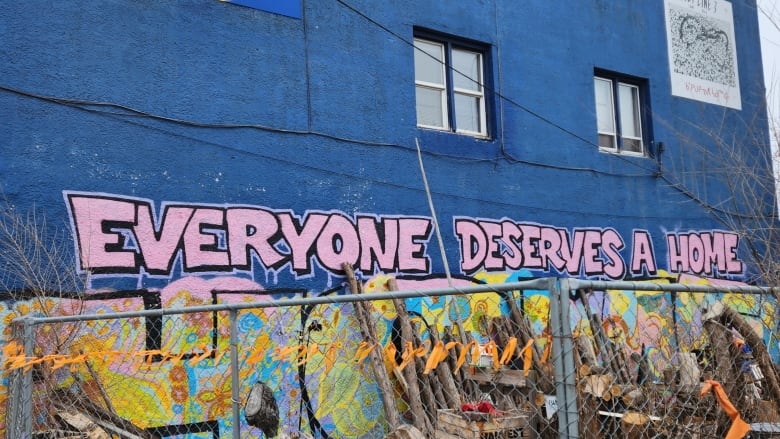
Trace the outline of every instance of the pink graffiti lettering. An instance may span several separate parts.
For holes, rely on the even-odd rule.
[[[601,234],[601,241],[594,244],[600,248],[602,252],[603,268],[604,274],[613,279],[622,279],[625,275],[625,264],[619,252],[626,246],[621,236],[613,229],[604,229]]]
[[[200,271],[204,269],[224,267],[229,266],[229,257],[227,252],[219,248],[217,231],[224,227],[224,211],[220,209],[200,208],[194,210],[188,224],[185,228],[182,237],[184,245],[184,265],[185,271]]]
[[[309,272],[310,268],[309,261],[311,260],[313,245],[317,238],[320,234],[328,220],[328,215],[324,214],[311,214],[306,216],[300,230],[295,219],[291,213],[281,213],[278,216],[283,234],[286,238],[291,250],[293,256],[292,265],[302,272]]]
[[[360,267],[371,267],[374,262],[382,269],[388,270],[397,266],[396,256],[398,253],[397,243],[398,245],[399,223],[398,219],[388,218],[383,220],[384,224],[380,229],[374,218],[368,217],[359,217],[357,221],[360,234],[360,239],[364,249],[361,253]],[[379,230],[384,230],[384,239],[378,234]]]
[[[488,222],[486,221],[481,224],[487,238],[486,247],[486,253],[482,263],[487,270],[495,270],[500,269],[504,266],[504,262],[501,256],[501,251],[499,247],[500,240],[502,233],[502,227],[500,223]]]
[[[426,248],[432,229],[431,221],[426,218],[374,218],[359,215],[355,221],[341,212],[309,212],[300,218],[288,211],[276,211],[259,207],[188,205],[165,205],[161,216],[156,218],[151,201],[102,194],[65,192],[74,231],[80,269],[100,273],[138,273],[142,270],[152,274],[169,274],[177,257],[181,254],[182,268],[185,272],[248,270],[257,262],[268,269],[278,270],[287,264],[300,276],[312,273],[312,261],[316,261],[322,269],[342,274],[341,263],[346,262],[357,264],[356,269],[373,273],[375,268],[387,271],[427,272],[431,267]]]
[[[525,223],[516,223],[506,220],[499,222],[466,218],[455,218],[455,233],[461,244],[461,271],[470,274],[482,269],[489,271],[500,271],[519,268],[538,269],[578,275],[583,269],[586,275],[605,275],[611,278],[622,278],[625,274],[625,264],[620,254],[625,245],[619,234],[614,229],[576,229],[571,237],[567,230],[549,226]]]
[[[172,207],[165,210],[163,225],[158,233],[155,229],[150,205],[137,205],[136,235],[139,252],[146,256],[144,261],[147,269],[152,272],[164,271],[172,264],[174,255],[186,226],[193,214],[193,208]]]
[[[99,269],[106,266],[111,266],[120,272],[127,272],[136,266],[135,252],[131,250],[124,250],[124,241],[122,235],[116,232],[115,228],[126,228],[134,224],[136,220],[136,203],[109,199],[74,197],[69,200],[71,213],[74,217],[77,211],[79,215],[79,221],[74,221],[74,229],[78,245],[79,255],[82,269],[87,270]]]
[[[264,266],[274,268],[281,266],[285,260],[285,256],[277,251],[272,244],[280,235],[279,224],[276,216],[271,212],[264,209],[246,208],[232,208],[227,210],[226,216],[227,230],[231,231],[228,237],[228,246],[231,266],[244,269],[249,269],[251,262],[251,254],[255,254]]]
[[[341,270],[341,263],[348,262],[353,265],[357,262],[360,249],[360,244],[358,240],[358,235],[349,219],[337,214],[328,218],[328,221],[323,229],[322,233],[316,243],[317,256],[324,268],[334,272]]]
[[[399,220],[398,260],[398,269],[410,272],[414,272],[427,273],[430,268],[430,262],[427,256],[425,256],[426,248],[425,244],[429,238],[432,231],[432,224],[428,219],[410,218],[403,218]],[[361,266],[361,270],[367,270],[371,267],[365,267]]]
[[[739,237],[736,233],[718,231],[710,232],[672,233],[667,234],[669,269],[673,272],[685,272],[698,275],[729,274],[742,274],[744,267],[737,255],[737,251],[739,244]]]
[[[570,244],[571,245],[561,246],[560,252],[563,258],[566,262],[564,267],[567,272],[571,274],[579,274],[581,268],[584,245],[584,239],[585,235],[582,233],[575,233]],[[569,237],[568,231],[564,229],[559,229],[558,231],[562,239],[568,241]]]
[[[657,270],[652,243],[649,233],[643,230],[635,230],[633,233],[632,252],[630,270],[634,275],[641,274],[646,269],[646,275],[657,275]]]

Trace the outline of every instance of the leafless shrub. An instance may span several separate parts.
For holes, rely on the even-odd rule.
[[[780,285],[780,227],[776,194],[778,179],[773,170],[773,161],[776,157],[776,152],[772,150],[767,132],[767,120],[763,111],[759,110],[750,118],[738,117],[730,109],[719,113],[702,114],[707,123],[686,119],[678,120],[676,124],[665,124],[675,133],[673,145],[666,149],[674,154],[659,160],[661,177],[671,186],[686,196],[688,200],[701,206],[725,228],[738,234],[749,258],[748,282],[769,285]],[[772,137],[778,135],[777,124],[770,124]]]
[[[31,311],[43,316],[80,313],[83,305],[81,298],[85,290],[86,276],[79,275],[75,268],[75,255],[72,248],[68,246],[68,229],[64,227],[58,228],[49,225],[44,214],[37,207],[22,211],[6,200],[0,203],[0,298],[10,304],[20,301],[29,301]],[[67,344],[68,340],[74,336],[74,332],[55,334],[54,347],[55,352]],[[67,310],[62,309],[63,300],[68,302]]]

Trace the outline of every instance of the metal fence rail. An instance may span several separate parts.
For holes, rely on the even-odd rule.
[[[593,281],[564,278],[545,278],[526,281],[395,292],[391,279],[380,285],[360,285],[356,294],[340,294],[303,298],[269,298],[263,302],[240,291],[218,292],[225,303],[112,313],[67,303],[51,303],[47,318],[31,313],[14,321],[3,349],[6,400],[5,433],[7,438],[64,437],[176,437],[385,437],[397,429],[414,427],[421,437],[468,438],[723,437],[729,428],[770,428],[779,421],[780,387],[776,367],[778,347],[774,297],[780,289],[745,286]]]

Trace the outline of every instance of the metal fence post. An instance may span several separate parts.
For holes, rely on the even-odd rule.
[[[549,289],[550,299],[550,313],[553,348],[552,346],[556,392],[559,438],[564,439],[578,438],[578,428],[577,392],[575,378],[575,369],[570,316],[569,311],[569,292],[570,288],[568,279],[562,278],[550,279]]]
[[[18,411],[19,403],[18,405],[20,370],[15,370],[10,372],[8,384],[8,398],[5,415],[6,429],[5,439],[12,439],[20,436],[18,421],[19,417]]]
[[[25,370],[21,368],[11,372],[9,383],[9,397],[6,414],[6,435],[7,439],[32,438],[33,423],[32,408],[32,369]],[[13,326],[22,325],[22,340],[25,357],[32,358],[34,351],[34,341],[33,325],[29,317],[24,317]],[[9,341],[18,341],[18,335]]]
[[[21,437],[22,432],[20,422],[22,418],[20,411],[20,403],[22,382],[22,369],[11,370],[9,375],[8,386],[8,397],[5,416],[6,428],[5,439],[12,439]],[[20,322],[13,322],[10,327],[11,329],[11,336],[7,342],[19,342],[18,329],[21,324]]]
[[[232,394],[232,403],[233,439],[240,439],[240,424],[239,385],[239,368],[238,361],[237,338],[237,310],[232,308],[229,312],[230,336],[230,357],[232,385],[231,384]]]

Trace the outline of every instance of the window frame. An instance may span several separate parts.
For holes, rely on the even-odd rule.
[[[415,30],[413,42],[415,65],[414,77],[415,81],[415,98],[416,124],[418,128],[452,133],[482,139],[491,139],[491,119],[489,102],[491,89],[487,83],[490,73],[489,67],[490,57],[489,45],[422,30]],[[418,48],[417,42],[436,45],[442,48],[444,62],[442,66],[444,82],[443,87],[439,84],[429,82],[419,79],[416,62],[418,56],[428,56],[422,49]],[[441,108],[442,126],[420,123],[418,115],[419,109],[419,103],[417,93],[418,88],[424,88],[432,90],[443,90]],[[476,100],[476,119],[470,118],[478,123],[480,130],[476,131],[459,127],[457,122],[458,116],[456,101],[457,96]],[[453,52],[460,51],[477,57],[477,80],[469,79],[469,72],[456,72],[453,66]],[[477,84],[477,90],[464,88],[456,86],[455,75],[461,75]]]
[[[652,131],[649,116],[651,112],[649,103],[647,79],[639,78],[599,69],[595,69],[593,77],[594,100],[597,125],[598,147],[600,152],[645,157],[650,156],[651,135]],[[614,132],[603,131],[599,124],[599,103],[597,81],[603,81],[610,84],[611,120]],[[632,92],[632,101],[635,107],[632,113],[634,124],[639,132],[639,136],[625,134],[623,115],[621,111],[621,87],[628,87]],[[625,140],[639,141],[640,151],[635,151],[627,148]],[[612,147],[606,147],[601,144],[601,135],[612,136]]]

